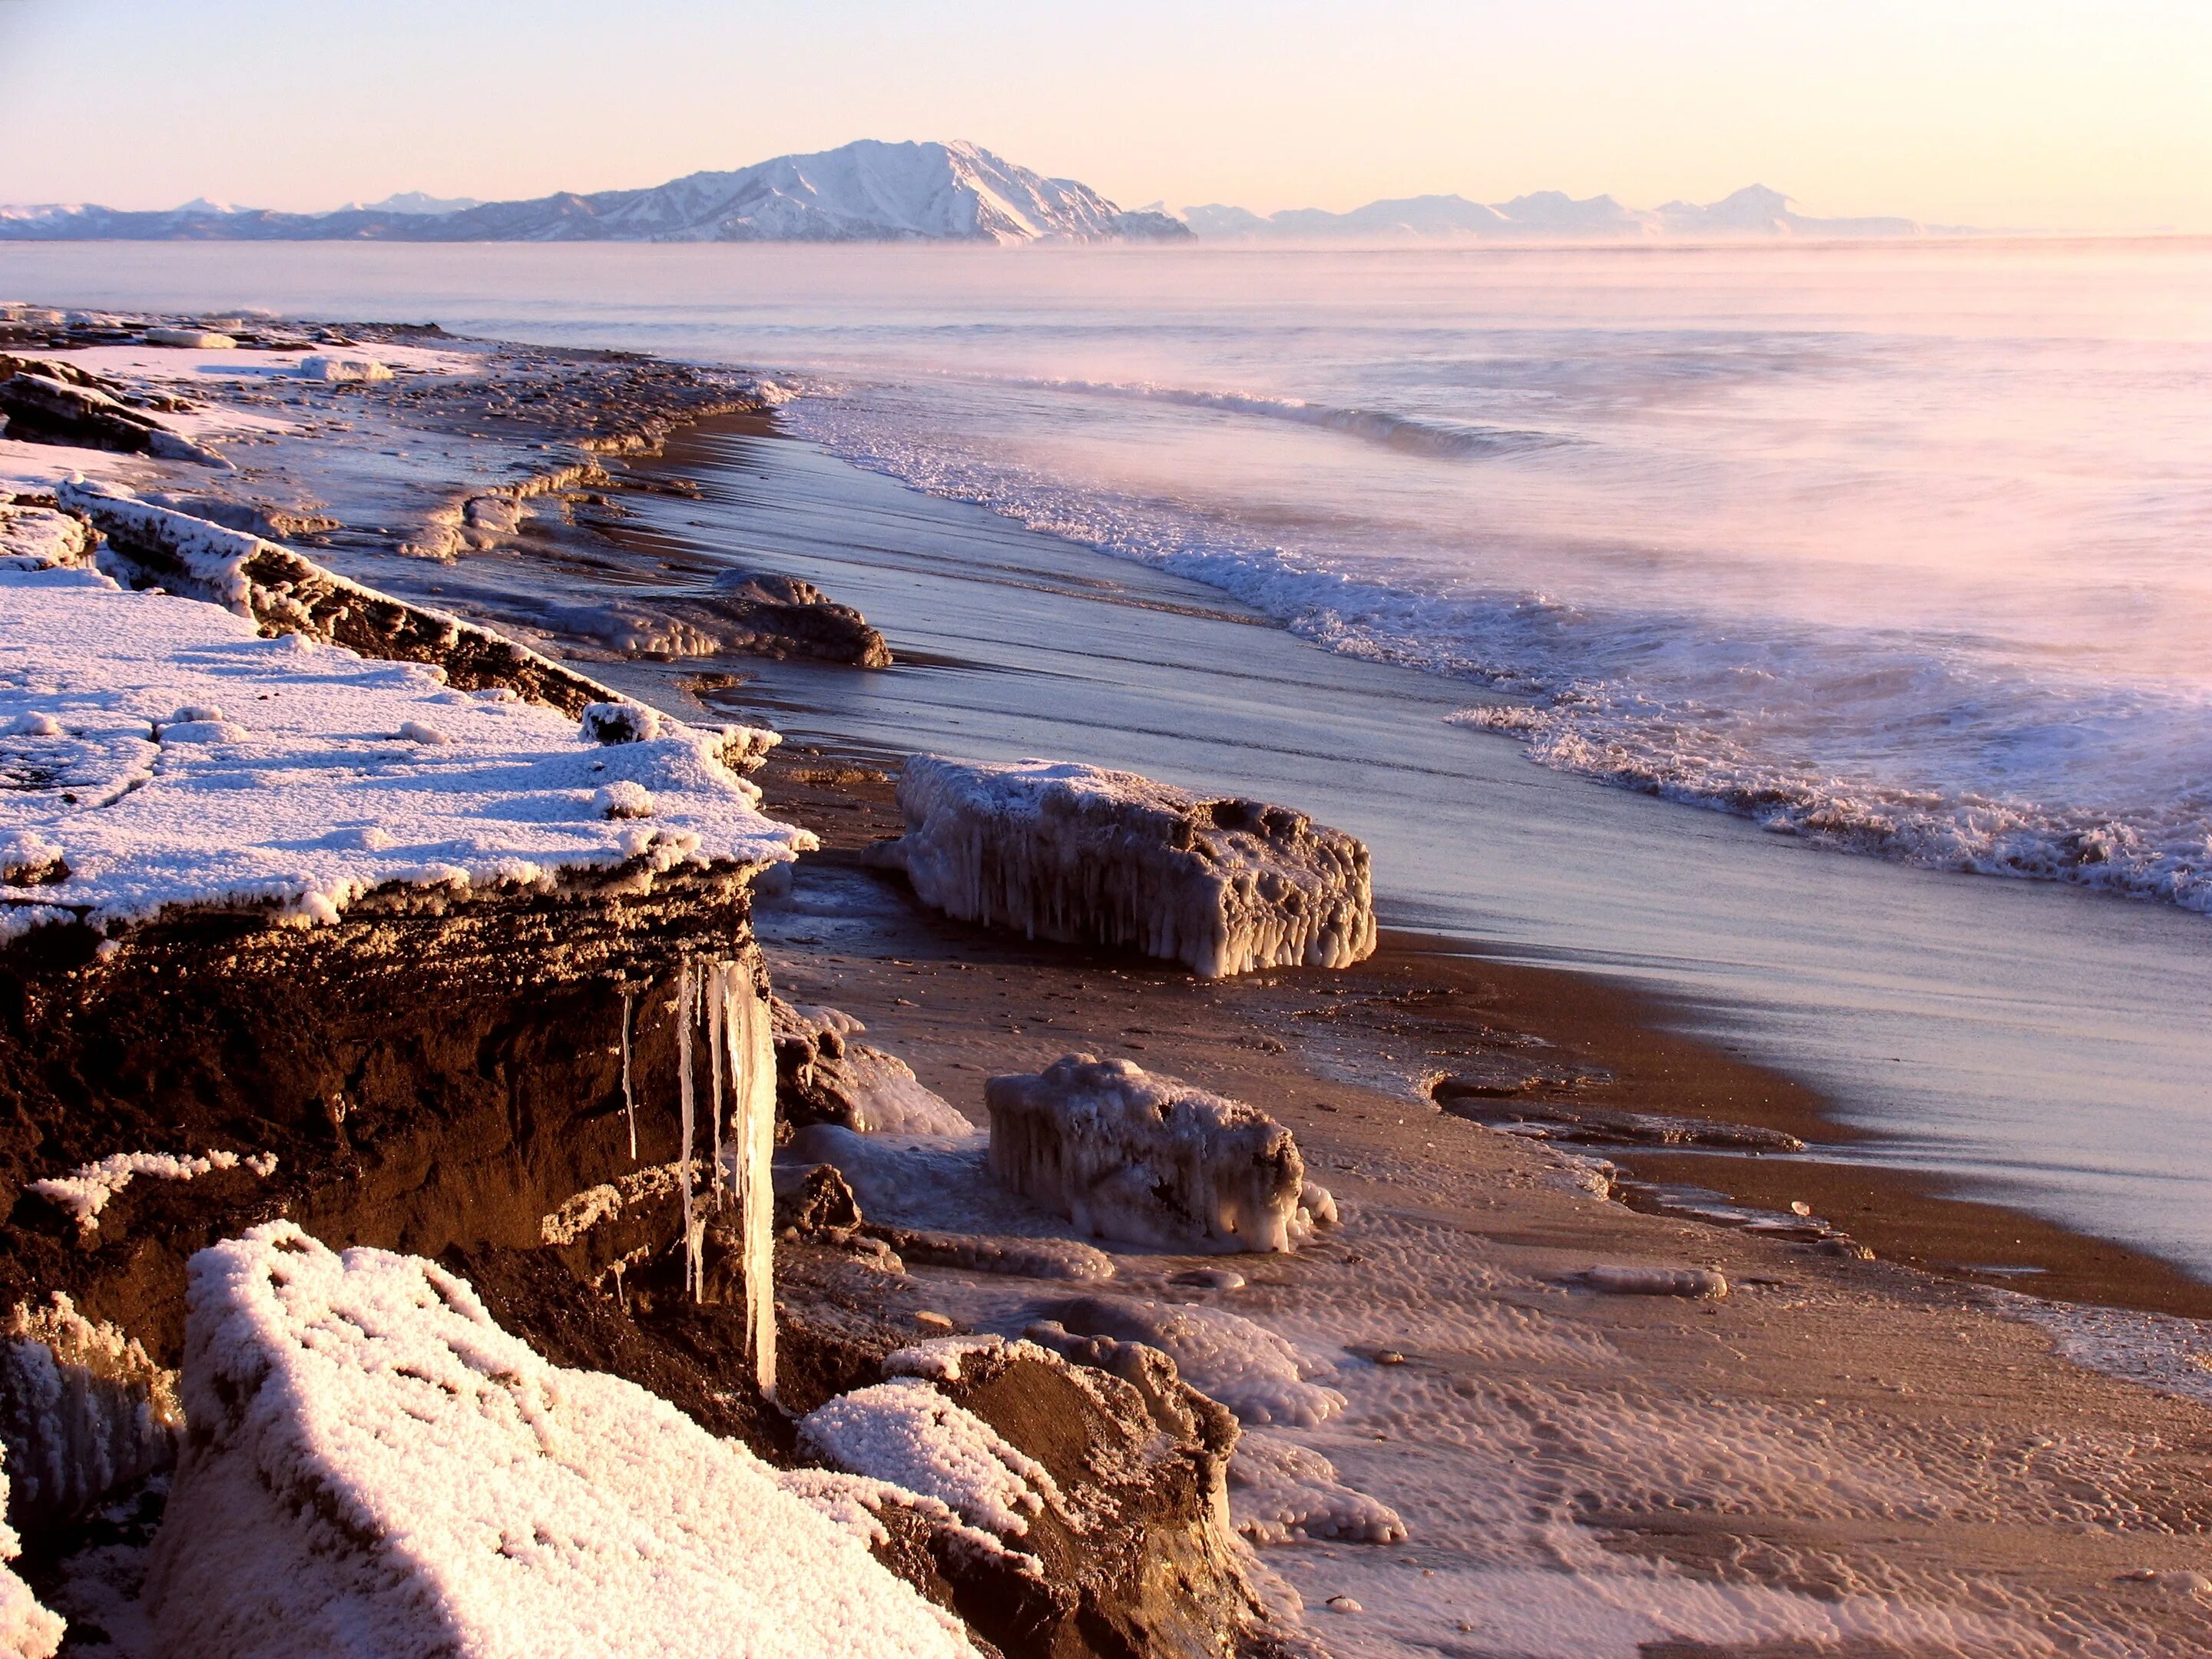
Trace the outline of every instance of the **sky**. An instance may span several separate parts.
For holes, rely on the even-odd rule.
[[[1632,206],[1716,198],[1753,181],[1786,191],[1819,215],[1889,214],[1996,228],[2212,231],[2212,0],[0,0],[0,202],[92,201],[124,208],[171,207],[193,198],[307,211],[410,190],[491,199],[636,185],[866,137],[971,139],[1049,175],[1081,179],[1125,205],[1229,202],[1263,210],[1437,191],[1495,201],[1537,188],[1613,196]]]

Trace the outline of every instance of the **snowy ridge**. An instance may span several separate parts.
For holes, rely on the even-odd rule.
[[[297,635],[264,639],[252,623],[215,605],[155,592],[129,592],[90,570],[0,571],[0,763],[18,784],[0,796],[0,934],[73,915],[99,925],[145,920],[173,905],[272,907],[303,922],[331,922],[358,896],[387,884],[447,890],[551,884],[562,871],[635,865],[645,875],[688,866],[786,861],[811,838],[758,813],[758,792],[724,763],[727,738],[635,710],[635,728],[616,735],[496,690],[465,695],[446,686],[437,668],[374,661]]]
[[[1153,210],[1126,212],[1079,181],[1047,178],[971,143],[888,143],[866,139],[824,152],[781,156],[736,171],[702,172],[649,188],[466,205],[386,204],[314,216],[219,209],[203,204],[167,213],[130,213],[84,204],[0,209],[0,239],[281,240],[757,241],[949,240],[998,243],[1176,239],[1190,234],[1182,222]]]
[[[1212,204],[1184,208],[1180,216],[1200,238],[1217,239],[1327,240],[1428,238],[1620,240],[1769,237],[1911,237],[1923,234],[1923,227],[1907,217],[1885,216],[1824,218],[1808,216],[1784,193],[1754,184],[1715,203],[1699,204],[1678,200],[1651,210],[1631,210],[1607,194],[1577,200],[1559,191],[1530,192],[1498,204],[1483,204],[1451,193],[1377,200],[1345,212],[1290,208],[1265,216],[1233,205]]]
[[[155,1551],[146,1595],[164,1651],[180,1659],[259,1659],[281,1654],[464,1652],[487,1656],[720,1655],[735,1659],[826,1659],[859,1652],[949,1659],[974,1652],[957,1625],[873,1559],[853,1534],[784,1489],[771,1469],[735,1442],[709,1436],[664,1400],[617,1377],[553,1367],[495,1324],[465,1282],[422,1260],[363,1248],[336,1255],[286,1222],[201,1252],[191,1261],[183,1394],[192,1429]]]

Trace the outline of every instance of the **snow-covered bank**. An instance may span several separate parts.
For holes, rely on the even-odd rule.
[[[781,1488],[769,1468],[738,1444],[708,1435],[665,1401],[618,1377],[556,1368],[496,1325],[465,1283],[422,1261],[363,1249],[335,1255],[295,1227],[277,1223],[195,1260],[183,1389],[193,1432],[157,1549],[148,1595],[165,1650],[182,1659],[245,1659],[256,1655],[449,1651],[513,1656],[709,1654],[770,1659],[867,1653],[951,1658],[975,1651],[954,1623],[876,1562],[849,1533]]]
[[[64,917],[128,922],[187,904],[271,907],[308,921],[331,921],[359,895],[392,883],[435,891],[546,884],[565,870],[770,863],[789,859],[809,838],[760,814],[758,793],[724,763],[731,737],[668,724],[632,743],[605,743],[567,717],[499,690],[460,692],[434,668],[370,661],[298,634],[265,638],[252,622],[215,605],[155,592],[131,592],[89,569],[0,570],[0,639],[9,668],[0,694],[0,753],[16,784],[0,805],[11,892],[3,901],[13,931]]]
[[[921,899],[959,919],[1019,929],[1031,938],[1118,946],[1179,962],[1207,978],[1278,966],[1343,967],[1372,952],[1376,936],[1367,849],[1353,837],[1318,825],[1292,809],[1243,800],[1206,798],[1129,773],[1042,760],[997,765],[919,755],[908,760],[898,792],[908,833],[880,855],[905,872]]]

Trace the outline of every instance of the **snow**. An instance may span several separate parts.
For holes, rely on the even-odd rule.
[[[1315,1217],[1301,1202],[1308,1189],[1302,1158],[1291,1132],[1257,1109],[1143,1070],[1130,1060],[1076,1054],[1065,1056],[1041,1073],[994,1076],[985,1085],[990,1119],[990,1169],[1003,1184],[1058,1212],[1092,1235],[1179,1250],[1287,1252],[1311,1234]],[[1334,1213],[1317,1187],[1315,1200]]]
[[[797,1496],[738,1443],[710,1437],[669,1404],[625,1380],[552,1366],[495,1325],[466,1283],[421,1259],[360,1248],[336,1255],[285,1222],[199,1253],[191,1263],[184,1389],[195,1437],[185,1451],[149,1578],[147,1601],[165,1652],[180,1659],[260,1659],[278,1655],[465,1653],[485,1659],[694,1655],[793,1659],[866,1653],[927,1658],[974,1652],[949,1620],[870,1557],[863,1542]]]
[[[215,1148],[201,1158],[147,1152],[117,1153],[76,1169],[70,1176],[30,1182],[25,1189],[71,1212],[82,1237],[88,1237],[99,1231],[99,1217],[111,1200],[137,1176],[182,1182],[216,1170],[226,1170],[245,1165],[265,1179],[277,1167],[275,1154],[246,1156]]]
[[[1332,1539],[1384,1544],[1401,1541],[1407,1536],[1404,1519],[1385,1504],[1343,1485],[1334,1465],[1322,1454],[1278,1436],[1248,1429],[1240,1434],[1228,1473],[1231,1512],[1237,1529],[1259,1545],[1283,1544],[1297,1539]]]
[[[1338,1390],[1305,1380],[1310,1368],[1286,1339],[1245,1317],[1216,1308],[1087,1296],[1058,1306],[1044,1328],[1048,1335],[1103,1336],[1152,1346],[1173,1358],[1183,1380],[1223,1405],[1247,1425],[1314,1427],[1344,1410],[1346,1397]]]
[[[545,707],[449,689],[434,666],[370,661],[299,635],[264,639],[252,622],[210,605],[154,592],[128,592],[93,571],[0,569],[0,766],[21,781],[0,795],[0,839],[30,835],[59,848],[66,877],[0,897],[14,928],[70,914],[101,924],[143,920],[176,906],[270,907],[303,922],[332,921],[358,896],[388,884],[457,893],[504,885],[545,889],[564,871],[634,864],[645,875],[720,862],[760,865],[788,860],[811,838],[757,812],[757,791],[722,763],[720,736],[669,721],[646,740],[603,744]],[[610,819],[592,805],[598,791],[625,781],[651,793],[651,819]],[[443,744],[407,743],[398,735],[410,724],[436,731]],[[59,723],[63,736],[28,736],[33,715]]]
[[[92,551],[90,534],[82,520],[52,508],[13,504],[0,496],[0,565],[18,569],[35,569],[80,566],[88,563]]]
[[[974,1134],[976,1127],[955,1107],[920,1082],[909,1066],[898,1057],[866,1044],[851,1044],[847,1048],[846,1063],[854,1080],[854,1112],[853,1127],[862,1133],[891,1133],[953,1137]]]
[[[908,1375],[835,1397],[801,1419],[799,1432],[802,1449],[850,1473],[877,1478],[945,1503],[969,1523],[1003,1539],[1026,1535],[1030,1518],[1062,1501],[1048,1470],[1000,1436],[987,1422],[942,1395],[927,1380]]]
[[[15,1531],[0,1519],[0,1659],[49,1659],[59,1648],[65,1627],[64,1620],[39,1603],[30,1589],[7,1564],[21,1554],[21,1541]],[[9,1492],[4,1461],[0,1461],[0,1515],[4,1515]]]
[[[1376,941],[1368,850],[1352,836],[1317,826],[1290,808],[1199,795],[1129,773],[1066,763],[984,763],[918,755],[906,762],[897,793],[908,833],[879,855],[902,868],[922,901],[960,920],[1022,930],[1028,937],[1125,948],[1183,963],[1206,978],[1278,966],[1344,967],[1372,953]]]

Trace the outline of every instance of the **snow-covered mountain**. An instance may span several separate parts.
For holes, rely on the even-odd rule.
[[[393,240],[429,241],[876,241],[1081,242],[1188,237],[1190,229],[1177,219],[1154,210],[1124,211],[1079,181],[1046,178],[971,143],[859,142],[822,153],[778,157],[735,172],[702,172],[653,187],[477,204],[445,211],[446,204],[399,205],[408,198],[316,216],[216,209],[204,203],[163,213],[121,212],[94,205],[0,209],[0,240]]]
[[[478,198],[466,197],[446,198],[434,197],[420,191],[393,193],[375,203],[349,204],[363,211],[439,216],[465,210],[483,204]]]
[[[1782,192],[1753,185],[1711,204],[1676,201],[1649,211],[1626,208],[1608,194],[1578,200],[1557,191],[1534,192],[1490,205],[1451,194],[1382,200],[1342,213],[1315,209],[1286,210],[1264,216],[1242,208],[1216,204],[1185,208],[1180,216],[1200,238],[1320,239],[1468,236],[1580,240],[1658,237],[1832,236],[1896,237],[1920,234],[1923,228],[1907,218],[1819,218],[1804,216]]]

